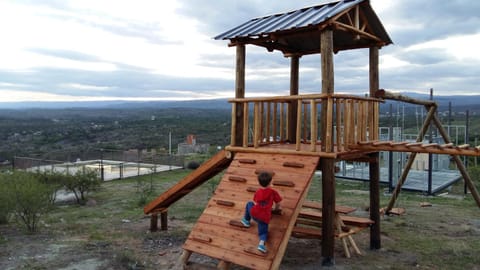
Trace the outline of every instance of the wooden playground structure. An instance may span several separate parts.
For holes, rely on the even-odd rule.
[[[334,249],[335,239],[341,240],[346,256],[350,256],[350,247],[357,253],[361,253],[351,235],[365,228],[370,228],[370,249],[381,248],[380,222],[379,151],[404,151],[412,153],[410,160],[417,153],[435,153],[452,155],[479,207],[480,198],[458,155],[480,156],[480,148],[466,145],[455,146],[451,144],[446,133],[441,133],[446,143],[442,145],[421,143],[427,129],[432,122],[442,131],[441,124],[435,115],[436,105],[433,101],[424,102],[393,94],[379,89],[379,48],[393,43],[367,0],[344,0],[331,3],[253,19],[220,35],[215,39],[230,40],[229,46],[236,47],[236,66],[235,97],[229,101],[232,105],[231,134],[230,144],[174,186],[144,207],[144,212],[151,216],[151,230],[157,229],[159,214],[162,229],[167,229],[167,214],[169,206],[212,177],[223,171],[223,176],[217,188],[184,244],[184,251],[181,260],[187,267],[190,255],[196,252],[219,260],[219,269],[228,269],[232,263],[253,269],[278,269],[291,236],[321,239],[322,265],[334,265]],[[265,47],[269,52],[277,50],[290,59],[290,95],[259,98],[245,98],[245,65],[247,44]],[[246,201],[251,200],[253,192],[259,187],[255,176],[261,171],[272,172],[274,187],[283,195],[282,214],[273,217],[270,228],[267,254],[256,252],[257,235],[255,229],[238,226]],[[427,118],[421,130],[416,143],[379,141],[379,105],[385,99],[393,99],[425,105],[428,110]],[[335,161],[349,160],[369,162],[370,199],[369,218],[350,217],[351,208],[336,205],[335,182]],[[333,56],[341,50],[369,48],[369,97],[335,94]],[[300,95],[299,90],[299,61],[302,55],[320,54],[321,82],[321,93]],[[306,201],[306,194],[316,169],[322,172],[322,203]],[[386,211],[391,209],[401,187],[401,178]],[[409,161],[404,171],[405,177],[408,172]]]

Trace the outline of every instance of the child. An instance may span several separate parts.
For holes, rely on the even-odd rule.
[[[270,187],[269,187],[272,177],[269,173],[263,172],[258,175],[258,182],[262,187],[255,192],[253,202],[249,201],[246,205],[245,215],[241,221],[245,227],[250,227],[250,223],[251,217],[258,225],[259,244],[257,249],[265,254],[267,252],[265,244],[268,234],[268,225],[270,221],[273,203],[275,203],[275,211],[280,211],[280,202],[282,199],[278,192]]]

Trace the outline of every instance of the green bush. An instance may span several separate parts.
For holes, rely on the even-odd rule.
[[[34,232],[37,230],[37,226],[41,216],[49,210],[52,206],[50,198],[51,196],[52,190],[50,186],[41,182],[35,174],[25,172],[15,171],[15,172],[7,176],[7,187],[12,197],[13,213],[17,220],[21,221],[29,232]]]
[[[65,174],[59,172],[45,171],[43,172],[37,172],[36,175],[38,177],[39,181],[51,187],[52,191],[50,198],[51,204],[55,203],[56,195],[57,197],[57,192],[64,187],[64,184]]]
[[[63,181],[65,188],[73,193],[75,197],[78,204],[85,204],[86,200],[86,194],[91,191],[93,191],[99,188],[101,184],[101,179],[99,178],[96,170],[84,169],[86,170],[81,170],[77,171],[74,175],[65,175]]]
[[[191,170],[195,170],[196,169],[200,166],[200,162],[196,161],[189,161],[187,165],[187,168]]]
[[[13,197],[11,195],[9,182],[7,177],[10,173],[1,173],[0,176],[0,224],[6,224],[8,221],[9,216],[12,211],[13,204],[12,201]]]

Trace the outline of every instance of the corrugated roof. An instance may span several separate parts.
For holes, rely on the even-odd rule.
[[[215,37],[215,39],[231,39],[243,37],[253,37],[279,31],[293,30],[293,29],[318,25],[339,13],[366,0],[342,0],[344,1],[335,2],[311,7],[303,8],[298,10],[261,17],[252,19],[243,24],[232,29]]]
[[[252,19],[215,37],[215,39],[230,40],[247,44],[250,43],[257,45],[266,47],[270,50],[276,49],[281,50],[285,53],[315,53],[319,45],[313,45],[317,43],[315,33],[319,32],[322,24],[327,24],[337,23],[336,36],[336,40],[337,50],[367,47],[374,43],[382,45],[381,46],[390,44],[392,42],[372,8],[370,7],[369,0],[344,0],[305,8],[297,10]],[[358,33],[352,34],[354,31],[345,28],[345,21],[332,22],[332,18],[336,18],[358,5],[361,10],[363,17],[368,23],[370,33],[366,33],[365,38],[359,40]],[[292,37],[297,32],[302,32],[303,36]],[[349,35],[345,34],[350,31]]]

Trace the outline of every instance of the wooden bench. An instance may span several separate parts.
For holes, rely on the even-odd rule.
[[[335,224],[336,228],[335,237],[342,241],[346,256],[350,258],[350,252],[348,246],[349,242],[357,254],[361,254],[361,253],[352,237],[352,235],[357,233],[370,226],[375,223],[370,218],[346,215],[353,212],[357,209],[346,206],[336,206]],[[322,207],[320,202],[306,201],[303,205],[304,208],[299,212],[295,226],[292,231],[292,236],[299,238],[321,239],[322,235],[321,227],[322,225],[322,213],[321,211]]]

